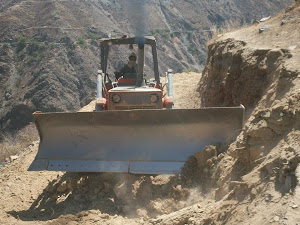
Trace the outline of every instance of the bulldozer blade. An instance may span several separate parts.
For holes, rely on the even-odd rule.
[[[45,170],[54,171],[89,172],[127,172],[137,174],[170,174],[179,173],[188,157],[201,150],[206,146],[212,144],[218,144],[231,141],[240,133],[243,125],[244,106],[236,107],[189,109],[157,110],[139,110],[117,111],[86,112],[68,113],[41,113],[33,115],[40,137],[39,149],[35,159],[28,170],[33,171]]]

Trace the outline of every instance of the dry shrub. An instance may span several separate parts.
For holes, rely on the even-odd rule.
[[[219,36],[224,34],[227,33],[242,29],[243,28],[253,25],[251,24],[241,23],[241,21],[239,20],[227,20],[226,23],[219,27],[215,26],[212,26],[211,29],[213,32],[213,36],[210,41],[209,40],[206,44],[207,48],[211,43],[215,42],[216,38],[217,40]]]
[[[0,145],[0,163],[3,163],[9,156],[17,154],[19,151],[23,150],[27,147],[34,141],[40,140],[39,139],[38,133],[35,126],[33,123],[32,123],[27,126],[17,132],[18,133],[12,134],[2,134]]]
[[[242,28],[248,25],[248,24],[243,23],[242,24],[240,20],[228,20],[224,25],[218,28],[217,27],[213,27],[212,30],[216,31],[213,33],[216,35],[225,33],[230,32],[241,29]]]

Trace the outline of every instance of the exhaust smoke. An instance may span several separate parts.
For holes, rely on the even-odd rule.
[[[144,44],[145,44],[145,36],[147,35],[148,31],[146,23],[148,17],[148,13],[146,8],[147,2],[148,1],[140,0],[125,0],[125,10],[127,13],[127,17],[129,22],[130,32],[134,33],[135,37],[137,37],[136,39],[139,44],[139,48],[142,49]]]
[[[147,30],[146,21],[148,17],[148,13],[146,9],[146,2],[148,1],[140,0],[125,0],[125,8],[129,22],[129,26],[132,33],[133,32],[136,38],[136,40],[138,44],[138,72],[136,86],[138,87],[142,86],[143,80],[144,65],[144,61],[145,57],[144,52],[145,37],[147,34]]]

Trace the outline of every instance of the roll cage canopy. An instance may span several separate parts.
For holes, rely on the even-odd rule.
[[[153,63],[153,68],[155,79],[157,83],[160,83],[159,73],[158,68],[158,64],[157,53],[156,42],[155,37],[151,36],[147,36],[142,38],[134,37],[115,38],[109,39],[111,38],[106,38],[100,39],[101,57],[101,70],[104,72],[105,76],[105,82],[107,79],[107,64],[109,52],[109,48],[113,45],[133,45],[135,44],[139,46],[139,48],[143,48],[144,44],[149,45],[150,45],[152,49]],[[142,43],[141,45],[141,41],[142,39]]]

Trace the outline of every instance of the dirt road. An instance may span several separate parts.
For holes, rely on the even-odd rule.
[[[144,176],[137,176],[122,174],[116,176],[111,174],[87,174],[79,176],[78,174],[55,172],[26,172],[36,153],[37,154],[38,142],[35,142],[19,155],[19,157],[5,167],[1,169],[0,180],[0,224],[7,224],[95,224],[142,224],[159,215],[173,212],[190,205],[201,198],[197,189],[182,188],[180,178],[176,176],[158,176],[154,177]],[[194,73],[174,74],[174,98],[176,102],[175,108],[192,108],[199,107],[199,97],[196,90],[201,74]],[[93,111],[95,102],[91,102],[90,104],[82,108],[81,111]]]

